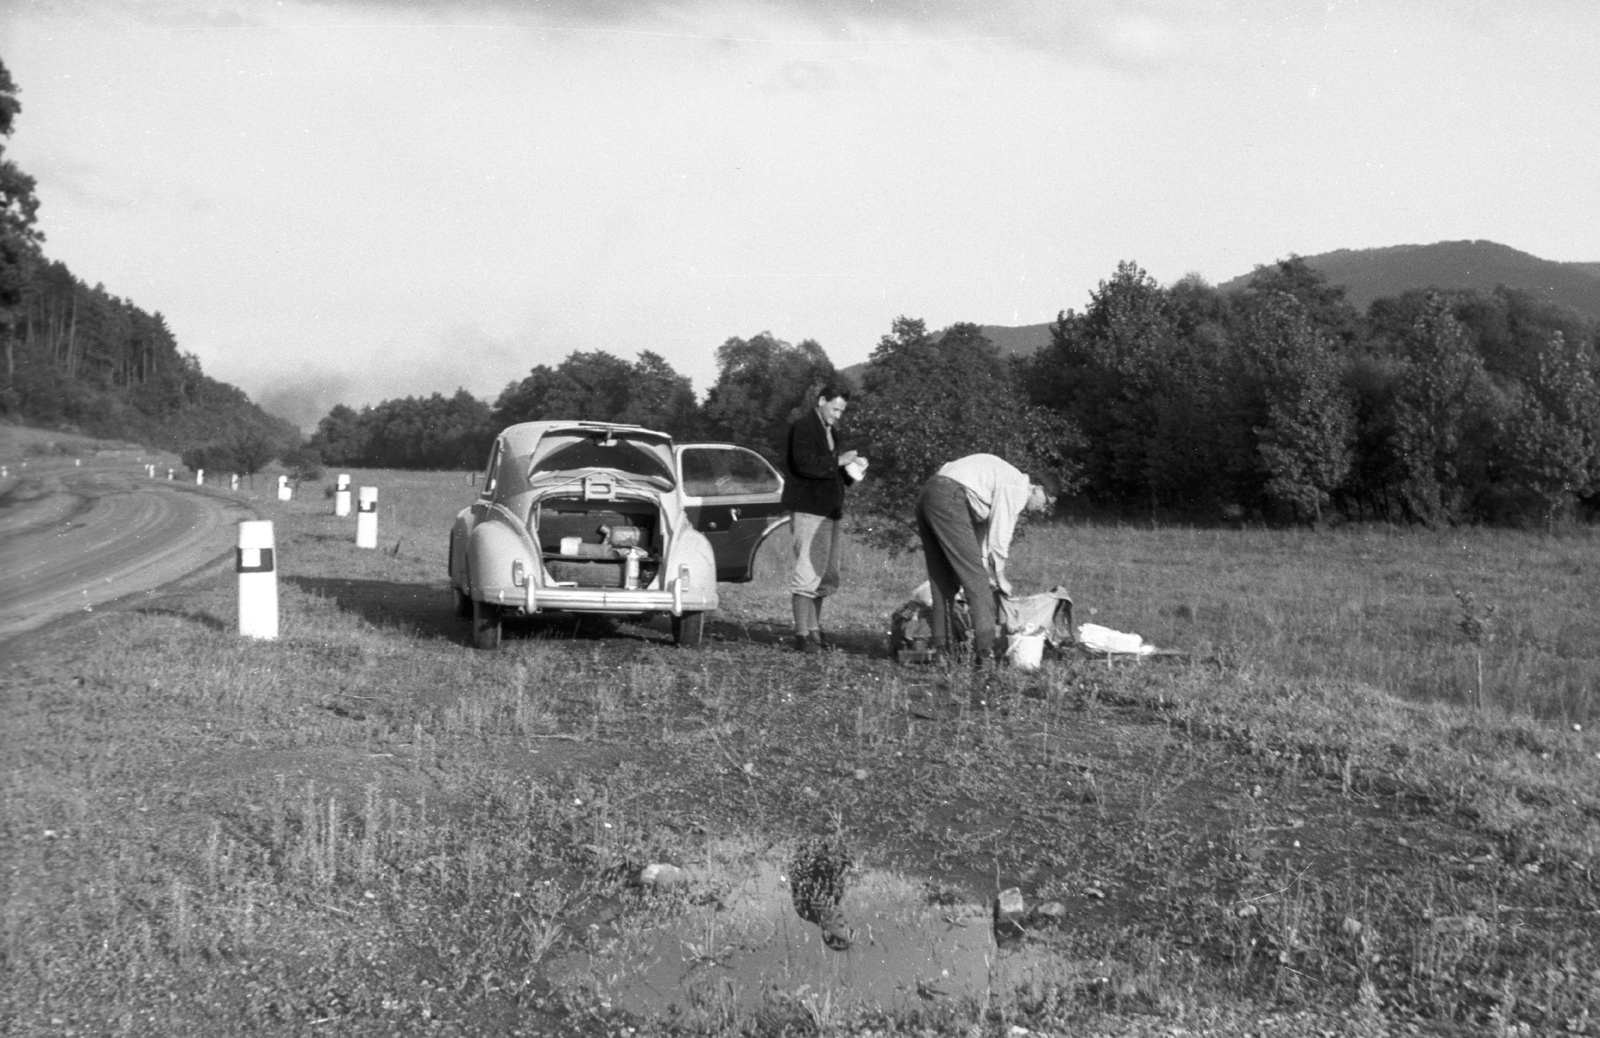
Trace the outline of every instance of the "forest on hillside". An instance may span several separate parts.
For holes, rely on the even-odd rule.
[[[1363,311],[1376,299],[1399,295],[1411,289],[1474,290],[1489,293],[1502,284],[1523,289],[1544,301],[1561,305],[1594,322],[1600,318],[1600,264],[1550,261],[1490,240],[1468,240],[1357,249],[1341,249],[1300,258],[1332,283],[1344,287],[1347,298]],[[1250,274],[1219,284],[1224,291],[1240,290],[1248,285]]]
[[[5,158],[3,140],[11,134],[21,107],[9,71],[0,62],[0,344],[4,353],[0,376],[0,419],[183,450],[205,443],[228,463],[217,468],[250,473],[300,442],[300,434],[290,423],[261,411],[240,389],[206,376],[195,356],[181,350],[163,318],[107,291],[103,285],[87,286],[63,264],[45,258],[34,179]]]
[[[1131,262],[1098,287],[1084,313],[1063,313],[1052,329],[1052,344],[1026,364],[1029,400],[1071,418],[1085,437],[1080,476],[1097,501],[1156,514],[1168,509],[1310,520],[1337,517],[1430,523],[1548,521],[1593,514],[1600,503],[1600,356],[1596,325],[1568,309],[1503,286],[1491,291],[1414,291],[1372,302],[1363,314],[1304,261],[1293,259],[1256,270],[1245,290],[1227,294],[1191,278],[1164,289]]]
[[[873,524],[889,541],[900,536],[920,484],[946,460],[979,450],[998,454],[1031,471],[1051,471],[1085,504],[1117,515],[1204,520],[1540,523],[1593,518],[1600,509],[1600,336],[1593,321],[1520,290],[1417,292],[1375,301],[1362,313],[1304,261],[1294,258],[1257,269],[1245,289],[1226,293],[1193,277],[1163,288],[1130,261],[1099,285],[1084,312],[1063,311],[1051,327],[1051,345],[1029,357],[1004,357],[976,324],[958,324],[934,333],[913,317],[896,319],[863,369],[842,429],[848,444],[872,458],[871,476],[856,493],[855,510],[887,519]],[[823,349],[810,339],[795,346],[763,333],[726,341],[717,352],[718,376],[703,403],[661,357],[646,351],[631,362],[604,352],[575,352],[556,366],[540,365],[489,403],[465,393],[388,401],[359,411],[341,405],[324,418],[310,443],[331,464],[404,467],[475,466],[497,431],[514,422],[571,418],[640,423],[686,439],[715,439],[751,446],[781,465],[787,424],[823,382],[839,377]]]

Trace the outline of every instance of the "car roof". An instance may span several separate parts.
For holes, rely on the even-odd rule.
[[[581,433],[607,430],[642,434],[641,438],[654,438],[664,442],[670,442],[670,435],[634,424],[565,420],[521,423],[507,427],[501,434],[513,455],[526,455],[531,453],[542,438],[551,433]]]

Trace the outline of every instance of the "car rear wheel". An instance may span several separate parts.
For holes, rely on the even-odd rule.
[[[699,611],[672,617],[671,625],[672,633],[675,644],[690,648],[700,647],[703,638],[705,615]]]
[[[471,606],[473,641],[474,647],[484,650],[497,650],[501,647],[503,626],[502,614],[498,606],[492,604],[474,600]]]

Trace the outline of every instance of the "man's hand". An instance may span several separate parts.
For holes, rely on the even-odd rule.
[[[1012,587],[1005,573],[1005,565],[1002,559],[995,557],[991,562],[992,571],[991,586],[1005,597],[1010,597],[1012,593]]]
[[[838,459],[838,464],[842,466],[850,464],[857,460],[858,456],[858,452],[854,450],[849,450],[840,455]]]

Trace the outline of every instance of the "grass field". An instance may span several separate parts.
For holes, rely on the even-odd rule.
[[[665,626],[555,622],[514,631],[502,653],[475,653],[452,615],[442,567],[449,520],[474,492],[460,474],[354,473],[354,484],[380,487],[378,552],[354,548],[354,519],[336,519],[319,486],[292,502],[257,501],[278,535],[283,636],[270,644],[235,637],[233,573],[214,569],[159,597],[65,623],[3,651],[5,915],[0,1017],[15,1034],[1020,1034],[1600,1033],[1599,742],[1589,731],[1600,689],[1596,540],[1592,532],[1159,530],[1082,525],[1029,529],[1012,565],[1021,592],[1068,585],[1082,619],[1133,632],[1186,655],[1131,665],[1066,657],[978,688],[966,674],[893,666],[883,651],[888,614],[922,578],[919,558],[850,550],[844,590],[825,617],[838,648],[817,659],[787,652],[781,553],[762,558],[756,582],[728,587],[702,650],[674,649]],[[982,921],[1000,890],[1021,890],[1023,932],[992,945],[993,975],[977,988],[915,977],[902,997],[879,997],[793,969],[792,982],[741,990],[731,964],[747,947],[728,937],[769,876],[791,875],[816,841],[847,849],[855,891],[914,889],[941,918]],[[640,950],[661,936],[697,979],[652,1001]],[[640,887],[634,878],[647,864],[677,865],[683,883]],[[849,912],[857,950],[824,953],[835,973],[873,943]],[[1485,627],[1470,640],[1460,590]]]

